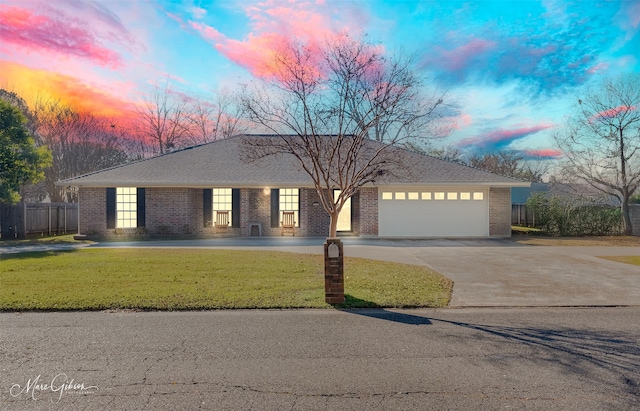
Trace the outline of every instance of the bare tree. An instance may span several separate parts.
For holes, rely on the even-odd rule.
[[[385,57],[378,48],[361,40],[342,34],[331,40],[322,48],[296,43],[287,43],[274,53],[272,65],[274,76],[244,89],[242,96],[243,107],[250,120],[276,136],[270,138],[258,137],[246,140],[245,151],[249,160],[277,154],[294,156],[302,168],[311,178],[325,210],[330,217],[329,237],[335,237],[338,216],[346,201],[361,187],[391,173],[401,165],[400,150],[390,148],[412,140],[432,137],[423,131],[439,116],[438,110],[443,104],[443,95],[426,95],[424,82],[412,69],[410,59]],[[333,189],[339,189],[339,194],[335,197]]]
[[[529,182],[542,182],[543,175],[547,173],[549,167],[548,163],[540,159],[530,163],[525,162],[524,158],[516,152],[504,151],[506,152],[492,153],[483,155],[475,154],[470,157],[466,163],[467,165],[497,174]]]
[[[587,184],[600,191],[618,199],[620,203],[624,227],[624,234],[628,235],[632,234],[632,224],[629,211],[629,200],[640,185],[640,74],[634,73],[607,80],[597,89],[592,90],[579,100],[574,112],[563,131],[555,136],[556,142],[565,155],[567,161],[563,165],[563,174],[568,177]]]
[[[124,163],[128,158],[120,143],[124,137],[122,132],[113,121],[86,113],[79,112],[57,100],[45,100],[39,99],[34,106],[33,117],[37,133],[44,144],[49,147],[53,155],[53,165],[45,171],[45,185],[47,193],[53,202],[67,201],[72,202],[77,200],[77,194],[53,183],[57,181]]]
[[[157,148],[157,153],[162,154],[184,144],[191,131],[191,122],[188,109],[192,99],[186,94],[176,89],[167,81],[163,85],[155,84],[143,98],[137,106],[138,121],[136,125],[136,132],[141,138],[152,142]]]
[[[234,95],[224,89],[216,93],[216,98],[213,103],[203,100],[195,99],[190,106],[190,112],[189,116],[191,124],[188,139],[191,144],[195,145],[226,138],[238,134],[246,133],[246,127],[243,126],[242,119],[241,106]]]

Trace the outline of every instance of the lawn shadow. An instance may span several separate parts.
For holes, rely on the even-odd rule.
[[[0,261],[9,260],[19,260],[50,257],[58,255],[62,253],[71,253],[77,251],[77,248],[70,248],[68,249],[56,249],[48,250],[30,251],[25,249],[24,251],[5,253],[0,251]]]

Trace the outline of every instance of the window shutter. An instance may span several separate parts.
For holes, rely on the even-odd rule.
[[[212,189],[203,189],[203,226],[205,227],[213,225],[212,196]]]
[[[273,189],[272,187],[271,192],[271,228],[277,228],[280,226],[279,203],[279,189]]]
[[[136,208],[137,216],[137,227],[146,227],[146,192],[145,188],[137,188],[136,193],[137,204]]]
[[[304,190],[304,195],[307,195],[306,189],[304,189],[299,188],[298,191],[298,216],[297,221],[298,227],[302,227],[302,213],[301,202],[301,198],[303,194],[303,190]]]
[[[107,229],[116,229],[116,188],[106,188],[106,214]]]
[[[360,191],[358,190],[351,198],[351,211],[352,227],[352,231],[356,232],[360,232]]]
[[[232,189],[232,217],[231,226],[236,228],[240,227],[240,189]]]

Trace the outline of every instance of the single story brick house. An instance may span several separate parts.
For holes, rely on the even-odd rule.
[[[323,208],[311,180],[292,156],[277,155],[250,162],[243,161],[241,141],[248,136],[237,136],[185,149],[61,181],[57,185],[77,187],[79,196],[80,232],[89,236],[106,237],[147,234],[152,236],[163,235],[212,237],[219,236],[280,236],[283,212],[295,213],[295,236],[327,236],[329,229],[329,217]],[[337,230],[344,235],[376,237],[425,238],[434,237],[507,237],[511,235],[511,187],[525,187],[530,184],[462,165],[400,149],[395,148],[411,166],[411,172],[404,176],[385,177],[360,189],[342,209]],[[216,225],[218,214],[227,216],[229,224],[222,232]]]

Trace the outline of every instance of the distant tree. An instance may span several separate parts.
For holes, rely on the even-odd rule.
[[[373,182],[403,165],[397,150],[389,149],[411,141],[429,138],[429,125],[438,117],[439,109],[443,104],[443,96],[436,94],[427,95],[424,82],[412,69],[410,59],[384,56],[378,47],[344,34],[318,47],[290,42],[275,50],[270,66],[275,74],[252,87],[246,86],[242,98],[244,111],[250,120],[277,137],[249,139],[245,148],[249,160],[271,155],[290,155],[296,158],[304,172],[311,177],[323,207],[330,217],[329,237],[336,236],[338,215],[346,202],[363,185]],[[338,196],[334,195],[334,189],[340,190]]]
[[[50,199],[54,202],[76,202],[77,194],[64,187],[56,186],[54,182],[121,164],[127,161],[128,157],[121,144],[124,138],[123,131],[119,129],[116,123],[106,118],[95,116],[89,113],[79,112],[58,100],[37,100],[33,112],[33,116],[40,139],[50,148],[53,156],[52,166],[45,171],[45,186]]]
[[[452,145],[441,147],[435,146],[429,142],[421,145],[418,145],[411,141],[404,143],[403,146],[407,150],[426,155],[447,161],[462,164],[466,164],[465,160],[464,160],[462,151]]]
[[[36,147],[35,142],[26,127],[26,120],[18,108],[3,99],[0,99],[0,202],[13,203],[20,200],[19,188],[23,185],[29,183],[34,183],[43,178],[43,170],[50,164],[51,156],[46,147]]]
[[[624,227],[624,234],[629,235],[633,232],[629,209],[630,198],[640,185],[640,74],[632,73],[614,78],[608,79],[597,88],[591,90],[579,99],[573,113],[563,130],[555,135],[555,139],[559,147],[564,153],[566,160],[562,166],[562,175],[567,180],[585,183],[602,192],[615,197],[619,200]]]
[[[241,106],[237,98],[228,91],[222,90],[216,94],[215,101],[211,102],[199,99],[193,99],[192,103],[188,106],[190,125],[187,139],[191,145],[201,144],[220,139],[224,139],[237,134],[242,134],[247,131],[242,122]]]
[[[476,154],[469,157],[466,163],[470,166],[497,174],[529,182],[542,182],[543,175],[547,172],[548,166],[542,161],[536,161],[534,165],[530,164],[526,164],[522,156],[514,152],[501,152],[497,153],[492,153],[481,155]]]
[[[188,138],[191,133],[192,118],[190,118],[189,107],[193,100],[190,96],[174,87],[167,81],[163,85],[156,83],[142,98],[137,107],[137,121],[135,127],[135,132],[141,138],[151,142],[156,149],[155,152],[161,154],[188,144]]]

